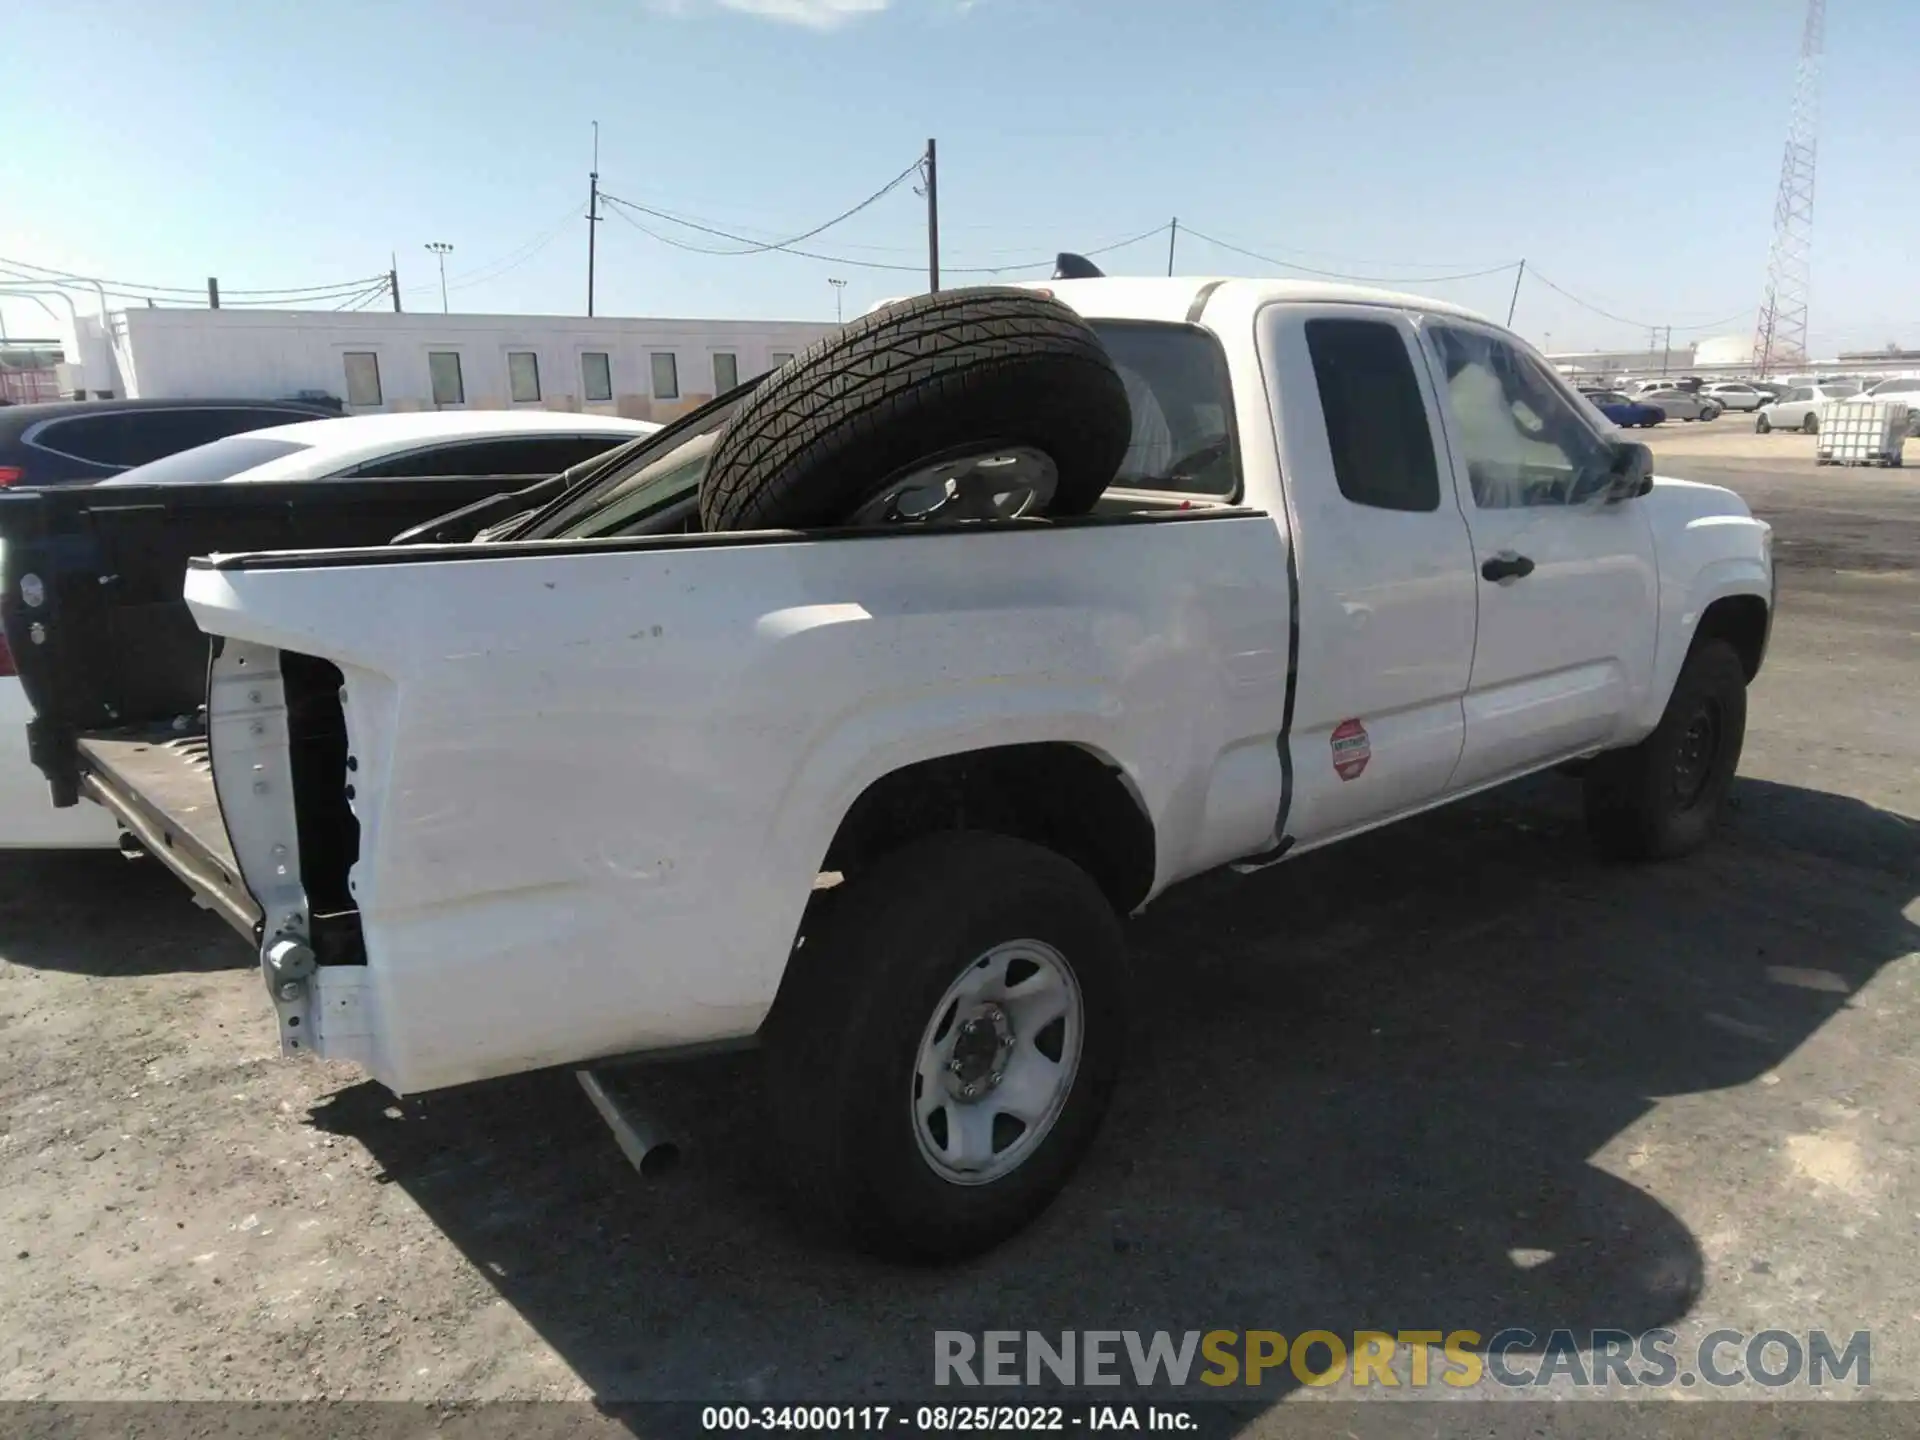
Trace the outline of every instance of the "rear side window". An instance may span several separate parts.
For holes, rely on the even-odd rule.
[[[437,446],[382,461],[367,462],[352,473],[362,477],[399,478],[463,476],[551,476],[624,443],[627,437],[556,435],[468,440]]]
[[[1304,327],[1322,406],[1337,484],[1342,495],[1354,503],[1375,508],[1413,512],[1435,511],[1441,502],[1438,469],[1432,434],[1406,342],[1393,324],[1367,320],[1310,319]]]
[[[1132,419],[1132,439],[1113,484],[1120,487],[1212,496],[1237,494],[1239,480],[1232,426],[1231,393],[1224,356],[1215,338],[1197,327],[1155,322],[1093,320],[1089,322],[1113,361],[1126,390]]]
[[[242,434],[230,436],[127,471],[110,483],[206,483],[226,480],[262,464],[311,448],[304,443],[266,436]]]
[[[34,435],[34,445],[102,465],[124,467],[142,465],[231,435],[265,427],[315,419],[311,412],[244,407],[209,407],[201,408],[130,410],[72,417],[47,424]]]

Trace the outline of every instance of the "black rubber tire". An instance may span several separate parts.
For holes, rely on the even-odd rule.
[[[1641,744],[1595,757],[1583,776],[1586,825],[1599,851],[1611,858],[1641,860],[1674,858],[1699,848],[1713,833],[1739,762],[1746,716],[1746,675],[1739,656],[1728,642],[1709,638],[1696,643],[1683,666],[1659,725]],[[1689,727],[1705,704],[1717,711],[1717,742],[1704,784],[1691,803],[1681,804],[1673,789],[1674,771]]]
[[[795,357],[750,396],[715,446],[699,493],[702,524],[709,531],[840,525],[893,479],[928,462],[994,444],[1029,446],[1050,455],[1059,472],[1049,515],[1076,515],[1089,510],[1117,472],[1131,439],[1131,417],[1125,387],[1097,335],[1074,311],[1050,296],[1019,288],[972,288],[919,296],[868,315]]]
[[[1761,415],[1756,417],[1755,430],[1757,434],[1765,434],[1770,433],[1772,426],[1765,415]]]
[[[1809,413],[1804,419],[1800,427],[1804,433],[1817,434],[1819,430],[1818,416]]]
[[[820,930],[795,953],[762,1036],[771,1108],[801,1196],[844,1238],[885,1258],[948,1261],[985,1251],[1023,1228],[1055,1198],[1090,1145],[1112,1095],[1123,1055],[1129,1006],[1124,943],[1118,918],[1086,872],[1049,849],[996,834],[962,831],[922,838],[879,860],[844,884]],[[1082,991],[1084,1023],[1080,1061],[1063,1109],[1026,1161],[997,1181],[963,1186],[943,1178],[920,1154],[910,1105],[920,1038],[943,994],[968,965],[995,945],[1018,937],[1044,940],[1066,959]]]

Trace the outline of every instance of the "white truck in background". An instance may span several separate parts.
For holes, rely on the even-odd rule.
[[[1121,920],[1182,879],[1224,864],[1254,869],[1535,771],[1583,760],[1588,819],[1604,852],[1633,858],[1679,855],[1707,839],[1730,784],[1774,606],[1769,530],[1728,490],[1651,477],[1648,451],[1623,439],[1520,339],[1465,310],[1402,295],[1288,281],[1095,279],[922,297],[865,317],[773,375],[634,445],[584,480],[411,535],[427,544],[212,555],[192,562],[184,597],[215,647],[206,733],[223,832],[165,855],[256,941],[287,1047],[357,1062],[401,1093],[597,1058],[760,1038],[795,1173],[848,1231],[881,1252],[951,1256],[992,1245],[1048,1203],[1091,1140],[1120,1069],[1129,1005]],[[72,698],[75,658],[34,677],[29,626],[57,641],[59,595],[85,595],[86,577],[34,573],[71,552],[32,542],[63,527],[0,504],[10,555],[5,616],[37,706],[42,769],[152,829],[167,825],[161,783],[124,706],[102,727]],[[875,523],[832,529],[781,503],[838,484],[833,510]],[[1119,460],[1076,465],[1121,392]],[[880,436],[912,464],[853,464],[846,446]],[[35,614],[19,600],[27,574],[54,600]],[[1020,354],[1037,367],[980,401]]]

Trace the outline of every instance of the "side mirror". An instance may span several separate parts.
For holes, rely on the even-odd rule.
[[[1653,489],[1653,456],[1647,445],[1629,441],[1619,441],[1613,445],[1613,459],[1604,498],[1610,503],[1646,495]]]

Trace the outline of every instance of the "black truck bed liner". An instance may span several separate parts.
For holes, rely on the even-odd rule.
[[[109,809],[152,855],[178,874],[199,898],[235,928],[251,936],[261,917],[243,883],[220,811],[204,735],[151,731],[78,736],[83,792]]]

